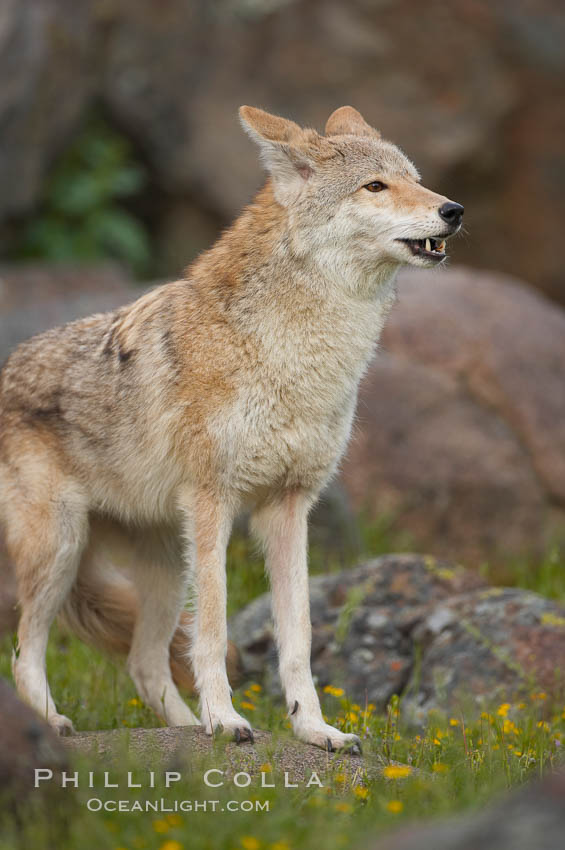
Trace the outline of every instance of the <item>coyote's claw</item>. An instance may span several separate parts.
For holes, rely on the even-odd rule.
[[[240,716],[233,710],[223,713],[216,711],[212,708],[207,714],[203,713],[207,720],[205,727],[206,734],[212,736],[215,730],[226,740],[231,740],[238,744],[246,742],[254,743],[254,737],[252,729],[244,717]]]
[[[361,743],[359,738],[356,734],[342,732],[328,724],[318,717],[301,716],[301,711],[292,717],[294,731],[298,738],[307,743],[320,747],[328,753],[338,753],[361,756]]]
[[[344,750],[351,755],[358,756],[362,756],[362,750],[361,741],[354,742],[348,749]]]
[[[74,727],[70,719],[63,715],[57,714],[53,714],[48,717],[48,722],[55,733],[62,737],[67,737],[72,736],[76,733]]]
[[[236,744],[247,742],[254,744],[254,735],[252,729],[247,727],[236,727],[234,730],[234,737]]]

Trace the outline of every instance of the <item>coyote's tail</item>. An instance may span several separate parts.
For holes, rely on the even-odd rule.
[[[94,572],[80,573],[58,617],[65,626],[84,642],[111,655],[127,655],[131,645],[134,626],[138,611],[138,600],[133,586],[120,576],[116,582]],[[170,645],[170,665],[173,678],[178,687],[189,693],[194,691],[194,680],[189,658],[191,614],[187,611],[183,611]],[[239,679],[239,654],[235,646],[230,642],[228,647],[227,666],[229,680],[232,684]]]

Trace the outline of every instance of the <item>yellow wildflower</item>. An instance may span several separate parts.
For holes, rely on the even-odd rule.
[[[270,845],[269,846],[269,850],[290,850],[290,846],[286,840],[280,840]]]
[[[402,813],[403,807],[403,803],[399,800],[392,800],[387,803],[386,807],[388,811],[394,814]]]
[[[343,802],[339,801],[341,802],[336,803],[335,806],[335,810],[341,812],[345,813],[349,813],[352,811],[352,807],[349,803]]]
[[[342,697],[344,694],[344,690],[341,688],[335,687],[331,685],[324,686],[324,693],[328,693],[335,697]]]
[[[450,726],[455,727],[459,725],[460,721],[456,718],[450,718],[449,722]]]
[[[153,820],[153,828],[155,832],[160,833],[165,833],[169,831],[169,825],[166,820],[163,819],[159,820]]]
[[[264,773],[268,773],[272,772],[272,765],[269,763],[265,763],[260,766],[260,771]]]
[[[259,850],[260,846],[260,841],[255,837],[249,835],[241,837],[240,842],[244,850]]]
[[[247,698],[251,700],[255,699],[255,695],[253,691],[250,690],[252,689],[249,689],[244,692],[244,694]]]
[[[255,710],[256,706],[254,704],[247,701],[242,701],[241,704],[241,708],[247,710]]]
[[[432,770],[437,773],[447,773],[449,770],[449,766],[446,764],[438,762],[437,762],[433,764]]]
[[[174,813],[172,814],[168,814],[166,817],[167,822],[172,826],[180,826],[182,823],[182,817],[178,814]]]
[[[140,699],[136,697],[134,697],[128,701],[128,705],[134,707],[138,707],[142,706],[142,703]]]
[[[259,693],[262,691],[262,687],[260,684],[254,683],[250,685],[250,690],[255,691],[253,692]]]
[[[367,799],[369,795],[369,791],[366,787],[360,786],[356,786],[353,790],[354,795],[359,799],[363,800]]]
[[[412,774],[413,770],[411,766],[405,765],[387,765],[383,770],[383,776],[388,779],[401,779],[406,778]]]
[[[168,840],[160,846],[159,850],[183,850],[183,845],[179,841],[173,840]]]

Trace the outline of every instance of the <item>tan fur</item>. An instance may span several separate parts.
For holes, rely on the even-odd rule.
[[[134,626],[138,610],[138,599],[132,586],[98,583],[89,583],[80,574],[64,604],[60,616],[62,624],[83,641],[113,656],[126,656],[130,650]],[[174,682],[188,694],[193,694],[195,687],[193,673],[189,663],[191,630],[193,618],[189,611],[182,611],[170,645],[170,664]],[[229,679],[233,686],[241,680],[241,672],[239,654],[234,644],[229,641],[226,660]]]
[[[49,624],[64,606],[66,620],[86,639],[96,638],[105,649],[129,652],[128,667],[142,697],[173,724],[196,722],[172,683],[171,672],[186,682],[187,617],[181,610],[191,580],[196,602],[190,651],[206,731],[222,726],[239,737],[252,735],[249,725],[232,707],[225,663],[227,653],[225,551],[234,517],[246,506],[253,512],[253,528],[264,546],[271,580],[282,681],[296,734],[319,746],[356,746],[356,739],[326,725],[322,718],[309,667],[310,636],[306,548],[307,513],[336,467],[349,438],[359,380],[367,367],[394,296],[394,276],[402,263],[425,265],[401,240],[448,236],[452,232],[437,212],[446,199],[422,187],[413,164],[348,106],[330,116],[325,136],[249,106],[240,110],[244,127],[258,144],[271,178],[255,199],[211,249],[190,266],[182,280],[158,288],[114,313],[93,316],[48,332],[21,345],[8,360],[0,376],[0,517],[17,574],[22,612],[15,675],[21,692],[63,732],[71,723],[56,711],[45,677],[43,659]],[[380,180],[387,190],[372,194],[365,186]]]

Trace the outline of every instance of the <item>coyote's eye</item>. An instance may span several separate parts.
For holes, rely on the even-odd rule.
[[[373,192],[379,192],[386,189],[388,187],[383,182],[377,181],[372,181],[364,186],[368,191]]]

